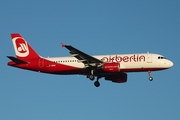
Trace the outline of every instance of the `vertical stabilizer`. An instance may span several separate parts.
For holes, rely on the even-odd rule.
[[[16,34],[11,34],[13,44],[16,56],[18,58],[22,60],[27,60],[41,57],[33,50],[33,49],[26,41],[20,34],[14,33]]]

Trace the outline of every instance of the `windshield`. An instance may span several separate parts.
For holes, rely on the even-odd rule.
[[[167,59],[165,57],[161,56],[159,56],[158,59]]]

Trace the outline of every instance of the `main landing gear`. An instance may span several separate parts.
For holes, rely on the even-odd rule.
[[[95,76],[94,75],[90,75],[87,77],[91,80],[94,80],[95,78]]]
[[[88,77],[86,78],[89,78],[92,82],[95,78],[94,73],[94,70],[91,70],[91,74],[86,76]],[[99,78],[101,77],[97,77],[97,79],[94,83],[95,87],[99,87],[100,85]]]
[[[88,77],[86,78],[88,78],[93,81],[95,78],[94,74],[94,70],[91,70],[91,74],[86,76]]]
[[[149,79],[151,82],[153,79],[154,78],[150,75],[152,75],[151,71],[148,71]]]
[[[97,77],[97,79],[94,83],[95,87],[99,87],[100,86],[99,77]],[[88,77],[92,82],[95,78],[95,76],[94,75],[87,75],[87,79]]]
[[[99,87],[100,86],[99,77],[97,77],[97,79],[94,83],[95,87]]]
[[[91,70],[91,74],[86,76],[88,77],[86,78],[89,78],[92,82],[95,78],[94,73],[94,70]],[[99,87],[100,85],[99,78],[101,77],[97,77],[97,79],[94,83],[94,86]]]

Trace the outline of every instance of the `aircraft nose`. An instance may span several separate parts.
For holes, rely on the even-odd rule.
[[[169,68],[173,66],[174,65],[172,61],[169,60],[168,63]]]

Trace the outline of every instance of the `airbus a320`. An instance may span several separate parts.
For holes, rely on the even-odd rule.
[[[99,79],[103,78],[106,80],[111,81],[115,83],[123,83],[127,82],[127,73],[130,72],[147,72],[149,76],[149,80],[152,81],[153,79],[152,75],[152,71],[156,71],[163,70],[170,68],[173,66],[173,62],[167,59],[162,55],[158,54],[153,54],[148,52],[146,53],[124,54],[101,55],[97,55],[93,56],[87,54],[70,45],[62,44],[62,47],[64,47],[68,49],[71,56],[69,57],[50,57],[46,58],[39,55],[27,42],[20,34],[14,33],[16,34],[11,34],[13,44],[16,56],[17,57],[10,56],[6,56],[12,61],[8,62],[9,67],[10,66],[19,68],[38,72],[54,74],[61,75],[70,75],[77,74],[84,75],[91,80],[93,80],[96,78],[94,85],[99,88],[100,84]]]

